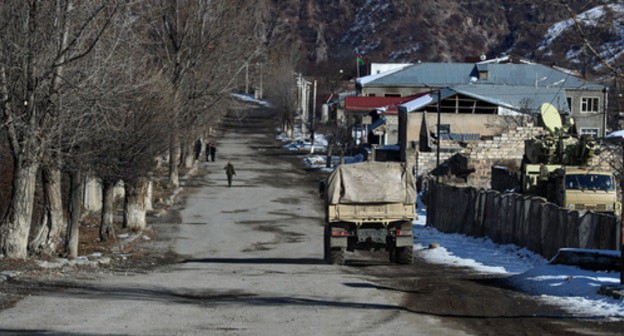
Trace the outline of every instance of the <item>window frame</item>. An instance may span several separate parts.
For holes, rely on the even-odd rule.
[[[580,110],[579,108],[580,113],[593,114],[601,113],[600,112],[600,97],[590,96],[586,97],[581,97],[580,100]],[[589,102],[591,101],[595,101],[595,110],[586,110],[582,107],[585,105],[589,107]]]
[[[581,127],[579,130],[579,135],[583,135],[586,134],[591,135],[597,138],[599,134],[600,130],[598,127]],[[586,132],[589,130],[593,130],[596,132]]]

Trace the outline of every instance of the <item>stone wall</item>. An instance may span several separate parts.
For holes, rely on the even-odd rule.
[[[544,132],[543,127],[527,126],[525,127],[518,127],[508,131],[499,136],[495,136],[491,139],[479,141],[467,144],[465,147],[461,147],[453,142],[442,141],[442,148],[451,149],[451,152],[446,151],[440,152],[440,162],[444,163],[456,154],[460,154],[468,158],[468,166],[474,168],[475,172],[468,177],[467,183],[469,185],[481,188],[489,188],[491,177],[491,166],[496,164],[507,163],[511,162],[519,167],[524,153],[524,141],[529,138]],[[432,172],[436,165],[436,151],[430,152],[416,152],[415,170],[418,175],[426,175]]]
[[[485,140],[468,146],[464,152],[469,159],[469,164],[475,169],[475,173],[470,176],[469,185],[481,188],[489,188],[491,179],[491,168],[493,165],[510,163],[519,168],[524,154],[524,146],[525,140],[545,132],[543,128],[532,126],[516,127],[499,136],[495,136],[490,140]]]

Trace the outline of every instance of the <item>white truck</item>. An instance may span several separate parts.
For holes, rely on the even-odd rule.
[[[324,234],[324,257],[327,262],[333,264],[345,264],[345,251],[385,249],[389,254],[390,261],[402,264],[413,263],[413,222],[415,215],[416,190],[414,177],[404,164],[397,162],[364,162],[353,164],[342,164],[327,178],[322,192],[325,199],[326,219]]]

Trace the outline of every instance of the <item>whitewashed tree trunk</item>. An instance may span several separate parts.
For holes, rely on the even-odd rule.
[[[146,178],[138,178],[131,181],[126,181],[125,186],[124,224],[124,227],[128,228],[134,231],[141,231],[146,228],[146,208],[145,203],[148,183]]]
[[[115,182],[111,181],[102,181],[102,202],[101,219],[99,235],[101,241],[107,241],[110,236],[114,234],[113,224],[114,220],[114,210],[115,188]]]
[[[189,169],[193,167],[194,159],[194,143],[190,143],[192,144],[188,144],[185,146],[184,161],[185,168]]]
[[[199,139],[200,144],[198,156],[198,160],[199,162],[203,162],[206,161],[206,146],[207,142],[205,137],[203,136],[202,135]]]
[[[150,211],[154,210],[153,207],[153,180],[154,179],[150,178],[147,183],[147,189],[145,197],[145,209],[146,211]]]
[[[27,257],[27,251],[28,239],[33,211],[34,197],[36,181],[36,176],[39,165],[35,163],[29,165],[15,166],[13,182],[13,195],[8,212],[0,226],[0,252],[9,258],[23,259]]]
[[[57,247],[62,243],[62,237],[66,234],[67,225],[63,210],[61,184],[61,169],[45,167],[43,170],[44,206],[45,207],[42,226],[41,224],[34,238],[30,243],[29,247],[32,252],[44,255],[53,255],[56,251]]]
[[[169,181],[173,187],[179,187],[180,184],[179,179],[179,167],[178,167],[180,160],[181,152],[180,141],[177,135],[172,133],[170,138],[169,157]]]
[[[69,208],[70,212],[70,216],[68,226],[66,243],[65,248],[68,258],[72,259],[78,257],[79,233],[79,228],[81,212],[81,208],[83,192],[82,193],[83,185],[81,178],[81,172],[78,170],[74,170],[70,175],[70,191],[71,191]]]

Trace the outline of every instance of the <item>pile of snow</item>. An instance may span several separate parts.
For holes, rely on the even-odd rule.
[[[241,101],[251,103],[258,105],[269,107],[271,107],[271,105],[268,101],[256,99],[254,96],[245,94],[231,93],[231,96]]]
[[[431,227],[426,227],[426,210],[419,197],[417,211],[418,219],[414,221],[415,252],[430,262],[471,268],[478,272],[500,274],[509,276],[510,283],[517,288],[534,296],[546,303],[556,305],[574,315],[581,317],[624,319],[624,300],[619,300],[597,293],[602,286],[617,286],[619,282],[619,273],[598,272],[583,270],[573,266],[553,265],[542,257],[516,245],[501,245],[493,243],[490,239],[470,237],[459,234],[445,234]],[[438,244],[439,248],[428,248]]]
[[[284,133],[280,133],[276,138],[286,144],[281,147],[290,150],[309,150],[312,154],[316,151],[325,151],[327,147],[328,143],[326,136],[323,134],[315,134],[315,140],[313,145],[309,138],[304,138],[299,130],[295,128],[295,134],[294,139],[289,139]]]

